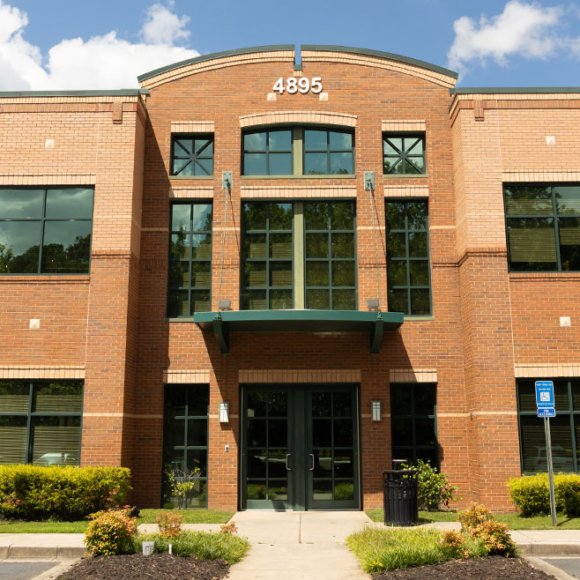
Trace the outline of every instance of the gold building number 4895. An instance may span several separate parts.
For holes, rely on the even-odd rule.
[[[313,77],[311,82],[307,77],[298,78],[292,77],[285,79],[281,76],[273,86],[273,92],[278,92],[279,94],[283,94],[285,90],[290,94],[294,94],[298,92],[305,94],[310,91],[315,94],[319,94],[323,90],[321,77]]]

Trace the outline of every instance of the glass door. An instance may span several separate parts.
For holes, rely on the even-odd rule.
[[[357,392],[355,388],[348,386],[341,387],[334,385],[312,387],[307,392],[307,445],[309,457],[307,505],[308,509],[356,509],[360,508],[359,477],[358,418],[358,408]]]
[[[291,468],[290,463],[293,459],[289,441],[290,437],[289,420],[291,405],[288,389],[273,387],[246,387],[243,392],[244,404],[242,463],[242,509],[293,509],[292,485],[289,477]]]
[[[241,509],[260,509],[299,510],[312,509],[360,509],[357,387],[350,385],[285,385],[281,386],[243,386],[242,398],[241,505]]]

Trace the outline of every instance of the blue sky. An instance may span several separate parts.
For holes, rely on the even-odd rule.
[[[293,0],[289,2],[254,0],[173,1],[105,0],[94,2],[63,0],[0,0],[0,90],[79,88],[115,88],[135,86],[135,75],[190,56],[247,46],[270,44],[335,44],[369,48],[392,52],[451,67],[461,73],[460,86],[580,86],[580,8],[571,2],[514,0],[461,1],[457,0]]]

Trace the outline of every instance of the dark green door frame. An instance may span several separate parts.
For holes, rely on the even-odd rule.
[[[359,412],[358,387],[354,385],[286,385],[243,385],[241,389],[242,414],[240,424],[241,434],[240,459],[240,509],[269,509],[302,511],[308,509],[361,509],[359,434]],[[282,460],[286,469],[287,481],[284,491],[284,481],[280,478]],[[286,418],[286,442],[278,427]],[[280,401],[285,401],[286,416],[282,416]],[[270,407],[278,409],[273,416]],[[272,396],[276,402],[271,406]]]

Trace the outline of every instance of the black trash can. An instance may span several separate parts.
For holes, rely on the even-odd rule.
[[[417,480],[416,478],[417,470],[385,470],[383,474],[384,516],[384,521],[385,525],[393,526],[411,526],[418,523]]]

